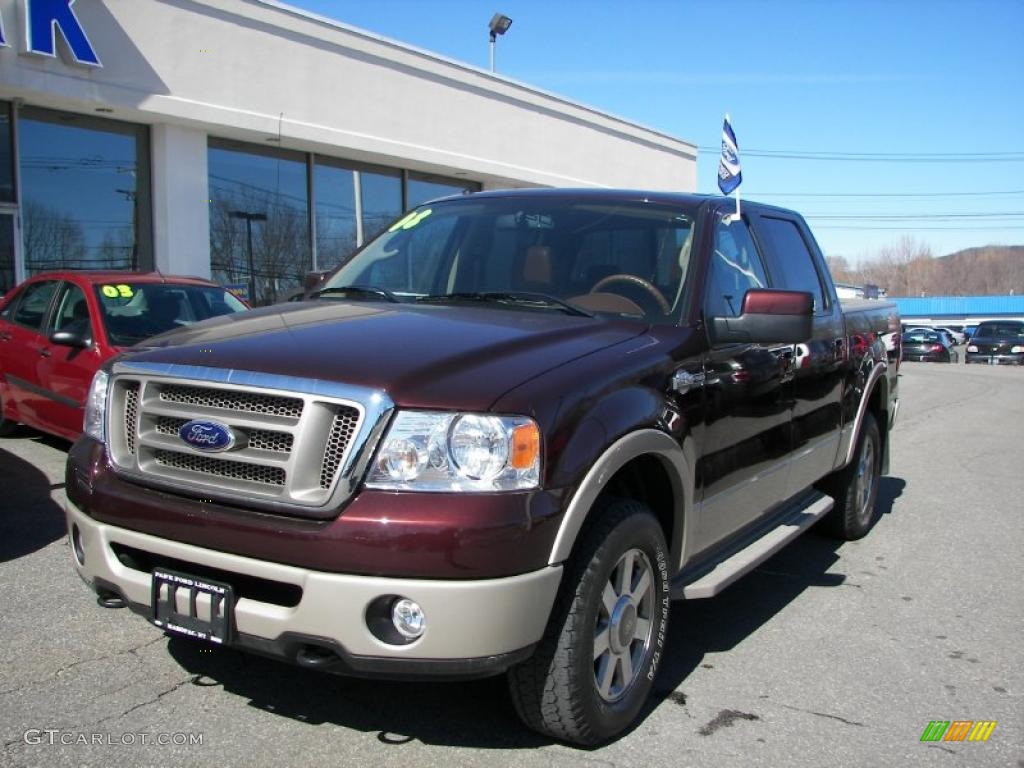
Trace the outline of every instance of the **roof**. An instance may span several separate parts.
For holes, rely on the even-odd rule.
[[[150,282],[154,283],[165,282],[183,283],[201,285],[216,285],[209,280],[193,276],[187,276],[164,274],[156,272],[137,272],[109,270],[56,270],[37,273],[31,276],[32,280],[48,279],[84,281],[90,283],[99,283]]]

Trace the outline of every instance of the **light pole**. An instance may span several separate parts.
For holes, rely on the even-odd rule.
[[[254,305],[256,300],[256,282],[253,255],[252,232],[252,221],[258,221],[265,222],[267,219],[267,215],[262,213],[242,211],[231,211],[229,215],[233,218],[242,219],[246,221],[247,236],[247,253],[249,276],[249,302]]]
[[[496,40],[498,35],[504,35],[508,30],[512,23],[512,19],[500,13],[496,13],[492,18],[489,24],[490,34],[490,68],[491,72],[495,72],[495,54]]]

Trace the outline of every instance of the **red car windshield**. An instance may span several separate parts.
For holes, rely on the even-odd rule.
[[[102,309],[103,319],[111,345],[129,346],[155,335],[190,325],[195,322],[218,316],[247,310],[246,305],[222,287],[172,283],[143,283],[122,282],[94,286]]]

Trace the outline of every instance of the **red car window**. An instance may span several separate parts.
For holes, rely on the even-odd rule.
[[[42,332],[47,318],[47,312],[54,293],[57,287],[57,281],[45,281],[29,285],[16,300],[16,306],[11,316],[13,322],[30,329]]]

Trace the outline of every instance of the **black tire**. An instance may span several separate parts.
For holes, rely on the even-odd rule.
[[[882,443],[877,421],[870,412],[866,412],[858,437],[853,459],[848,466],[828,477],[822,484],[823,489],[835,499],[835,505],[824,521],[825,526],[831,534],[842,540],[851,541],[864,537],[878,520],[877,498],[880,476]]]
[[[18,426],[17,422],[12,421],[4,417],[4,407],[2,394],[0,396],[0,437],[5,437],[14,433]]]
[[[592,511],[597,517],[581,537],[567,565],[547,628],[533,656],[508,671],[509,688],[518,715],[529,728],[558,739],[586,746],[600,744],[623,732],[634,722],[649,695],[662,656],[670,605],[668,575],[668,552],[661,526],[645,504],[626,499],[615,499]],[[629,588],[621,589],[623,573],[629,569]],[[609,611],[604,596],[609,589],[613,610]]]

